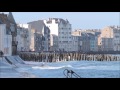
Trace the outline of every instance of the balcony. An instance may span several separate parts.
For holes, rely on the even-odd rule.
[[[18,41],[12,41],[12,46],[14,46],[18,45]]]

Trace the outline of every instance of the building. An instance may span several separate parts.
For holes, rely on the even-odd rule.
[[[18,24],[20,27],[28,29],[28,24]]]
[[[72,44],[73,48],[72,46],[72,51],[78,51],[82,52],[82,39],[81,32],[82,34],[81,29],[78,30],[75,30],[71,32],[72,38]]]
[[[103,38],[102,36],[102,51],[113,51],[114,50],[113,48],[113,44],[112,41],[113,43],[113,38]]]
[[[72,29],[71,25],[68,20],[66,20],[59,18],[49,18],[48,20],[44,20],[45,25],[49,27],[48,28],[50,29],[51,34],[57,35],[58,37],[58,47],[60,51],[71,51],[72,44],[71,46],[72,42],[71,31],[72,30],[71,27]]]
[[[17,53],[17,46],[18,42],[16,41],[17,31],[17,26],[15,21],[11,12],[10,11],[8,15],[6,14],[0,13],[0,21],[2,24],[6,24],[6,34],[8,35],[12,35],[12,55],[16,55]]]
[[[35,47],[35,30],[34,29],[29,29],[29,40],[30,41],[29,44],[30,46],[29,46],[29,51],[35,51],[35,48],[37,48]],[[40,42],[39,45],[41,46]],[[40,49],[38,49],[39,51]],[[42,42],[42,41],[41,41]],[[39,47],[40,48],[40,47]]]
[[[100,31],[98,30],[84,30],[78,29],[80,30],[76,30],[72,31],[72,35],[73,41],[72,39],[73,44],[71,45],[73,45],[72,49],[75,51],[85,52],[94,51],[98,51],[98,36],[100,33]]]
[[[58,36],[53,34],[51,34],[50,37],[50,48],[51,46],[50,51],[58,51]]]
[[[72,46],[72,51],[77,51],[84,52],[88,52],[90,49],[89,50],[90,46],[89,47],[90,44],[89,39],[87,33],[83,32],[83,30],[74,30],[76,31],[72,31],[72,44],[73,48]]]
[[[81,36],[81,34],[83,30],[79,29],[77,30],[75,30],[71,32],[72,35],[77,36]]]
[[[92,33],[86,33],[89,35],[90,45],[90,51],[98,51],[98,34]]]
[[[59,28],[58,32],[59,30],[58,34],[58,38],[59,44],[58,43],[59,49],[59,50],[64,51],[73,51],[71,50],[73,46],[72,45],[72,37],[71,32],[72,28],[71,25],[68,20],[59,19]]]
[[[105,27],[101,32],[101,43],[102,45],[101,46],[103,51],[120,51],[120,27],[116,26],[117,27],[113,26],[107,26],[109,27]]]
[[[84,32],[81,33],[82,39],[82,47],[81,51],[84,52],[85,52],[85,53],[90,51],[90,39],[88,34]]]
[[[44,24],[43,20],[39,20],[37,21],[29,22],[28,25],[29,23],[28,27],[30,34],[29,32],[30,37],[29,35],[30,43],[30,50],[33,51],[49,51],[50,49],[50,31],[48,27]]]
[[[18,42],[17,51],[29,51],[29,35],[28,28],[24,28],[24,27],[20,25],[22,24],[19,25],[18,23],[17,30],[17,35],[16,39]]]
[[[79,51],[79,41],[80,43],[79,37],[81,36],[76,36],[72,35],[72,44],[71,51]]]
[[[72,47],[72,51],[80,51],[80,52],[84,52],[85,53],[90,51],[90,36],[86,33],[85,32],[81,32],[80,35],[78,33],[76,33],[76,31],[74,33],[72,33],[73,36],[72,37],[74,39],[72,40],[72,46],[74,46]],[[77,31],[78,32],[78,31]],[[75,34],[75,35],[74,35]]]
[[[50,29],[50,34],[53,34],[58,36],[59,24],[59,19],[55,18],[50,18],[46,20],[43,20],[45,25]]]
[[[6,31],[6,24],[4,24],[0,23],[0,52],[1,50],[4,54],[4,56],[11,56],[12,54],[12,35],[7,34]]]

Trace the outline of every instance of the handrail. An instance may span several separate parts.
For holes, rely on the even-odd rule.
[[[65,69],[63,72],[63,73],[66,77],[67,78],[72,78],[72,74],[73,75],[77,78],[81,78],[79,75],[72,70]],[[68,71],[66,72],[67,74],[66,76],[65,71]]]

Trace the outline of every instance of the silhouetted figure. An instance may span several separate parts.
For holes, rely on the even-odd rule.
[[[1,50],[0,53],[0,57],[3,57],[4,54]]]

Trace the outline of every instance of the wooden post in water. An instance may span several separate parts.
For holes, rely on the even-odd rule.
[[[68,60],[69,62],[71,57],[70,56],[70,52],[68,55]]]
[[[73,59],[72,53],[70,53],[70,61],[74,60]]]
[[[94,53],[93,57],[93,61],[97,60],[96,59],[96,55]]]
[[[83,54],[81,54],[81,59],[79,60],[83,60]]]

